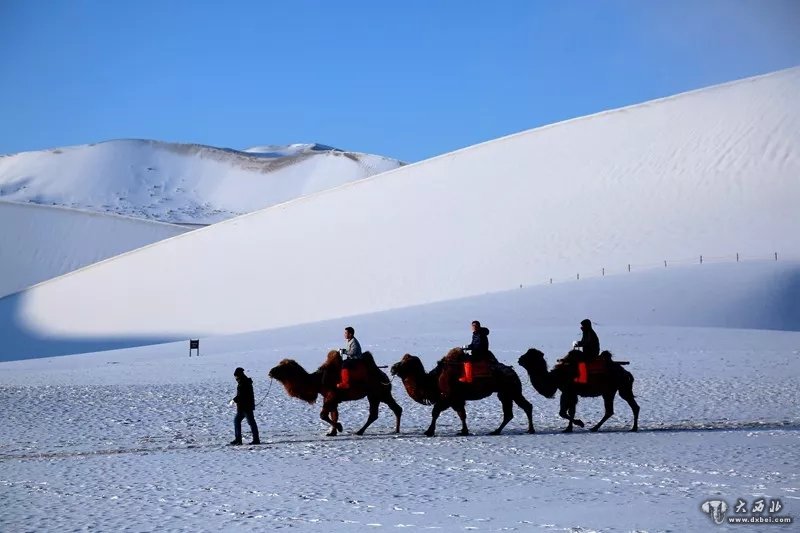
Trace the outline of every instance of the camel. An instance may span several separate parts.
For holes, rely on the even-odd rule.
[[[490,434],[499,435],[503,429],[513,418],[513,402],[525,411],[528,421],[528,433],[535,433],[532,418],[532,404],[524,398],[520,379],[512,367],[495,362],[489,365],[489,375],[484,377],[477,373],[471,384],[458,381],[463,374],[463,362],[464,351],[460,348],[454,348],[438,362],[436,368],[426,373],[422,363],[418,357],[408,354],[392,366],[391,373],[401,378],[408,394],[413,400],[424,405],[433,405],[431,424],[424,434],[429,437],[434,435],[437,420],[442,411],[452,407],[462,421],[462,427],[458,435],[469,435],[466,419],[465,402],[483,399],[497,392],[503,407],[503,419],[501,425]]]
[[[338,419],[338,403],[357,400],[367,397],[369,403],[369,415],[367,421],[355,434],[363,435],[366,430],[378,417],[380,403],[386,403],[396,416],[395,433],[399,433],[402,409],[391,394],[391,384],[387,375],[377,367],[370,352],[364,352],[362,365],[353,367],[350,387],[345,389],[337,387],[343,362],[341,354],[335,350],[331,350],[328,354],[325,362],[314,372],[310,374],[304,370],[302,366],[292,359],[285,359],[269,371],[269,376],[281,382],[290,396],[298,398],[312,404],[316,402],[318,396],[322,395],[323,401],[320,418],[332,426],[327,436],[335,436],[344,429]]]
[[[578,350],[573,350],[558,364],[550,371],[541,351],[531,348],[519,358],[519,364],[527,370],[533,386],[539,394],[551,399],[559,389],[562,393],[559,415],[570,422],[563,432],[572,432],[574,424],[583,427],[583,421],[574,418],[578,397],[603,397],[605,410],[604,417],[589,431],[596,432],[614,413],[613,405],[616,392],[630,405],[634,419],[631,431],[638,431],[638,421],[639,407],[635,400],[632,388],[635,377],[617,362],[611,361],[612,354],[607,351],[602,352],[599,359],[612,363],[586,384],[575,383],[575,367],[573,362],[581,358],[583,353]]]

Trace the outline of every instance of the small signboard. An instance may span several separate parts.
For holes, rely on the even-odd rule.
[[[192,350],[197,350],[197,356],[199,357],[200,352],[199,351],[199,339],[190,339],[189,342],[190,346],[189,347],[189,356],[190,358],[192,354]]]

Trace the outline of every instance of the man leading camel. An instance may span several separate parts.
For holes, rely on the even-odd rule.
[[[234,372],[234,376],[237,382],[237,395],[232,401],[236,404],[237,412],[234,419],[235,439],[229,443],[234,446],[242,444],[241,424],[242,420],[246,418],[251,429],[252,435],[252,440],[251,445],[255,445],[260,444],[258,428],[254,416],[255,400],[253,388],[252,379],[246,376],[243,368],[237,367]]]

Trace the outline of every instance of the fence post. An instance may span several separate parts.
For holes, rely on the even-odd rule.
[[[703,257],[704,256],[700,255],[700,264],[704,263],[703,262]]]
[[[631,272],[631,266],[630,264],[626,265],[628,266],[628,272]]]
[[[605,272],[604,266],[602,269],[602,276],[604,276]]]
[[[664,260],[664,267],[667,268],[667,260]]]
[[[550,279],[550,284],[554,283],[553,282],[553,280],[551,277]]]
[[[737,251],[736,256],[736,261],[738,264],[739,260],[739,254]]]
[[[778,253],[776,252],[774,253],[775,261],[779,260],[778,259]]]

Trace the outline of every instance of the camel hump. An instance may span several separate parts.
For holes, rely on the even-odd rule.
[[[629,361],[625,361],[613,360],[613,355],[610,351],[606,350],[605,350],[600,353],[600,358],[604,360],[610,362],[614,361],[613,362],[619,365],[629,365],[630,363]]]
[[[322,365],[326,366],[336,363],[341,364],[342,358],[341,353],[337,350],[330,350],[327,355],[325,363]]]
[[[464,356],[464,352],[462,348],[456,347],[449,350],[447,354],[443,357],[441,361],[450,362],[457,362],[462,360]]]
[[[371,352],[367,351],[362,353],[362,358],[349,361],[351,379],[354,381],[365,382],[363,383],[374,382],[384,385],[388,385],[390,381],[389,377],[378,367]]]
[[[501,374],[511,379],[519,379],[519,378],[513,366],[508,365],[498,362],[493,362],[492,367],[496,368]]]

